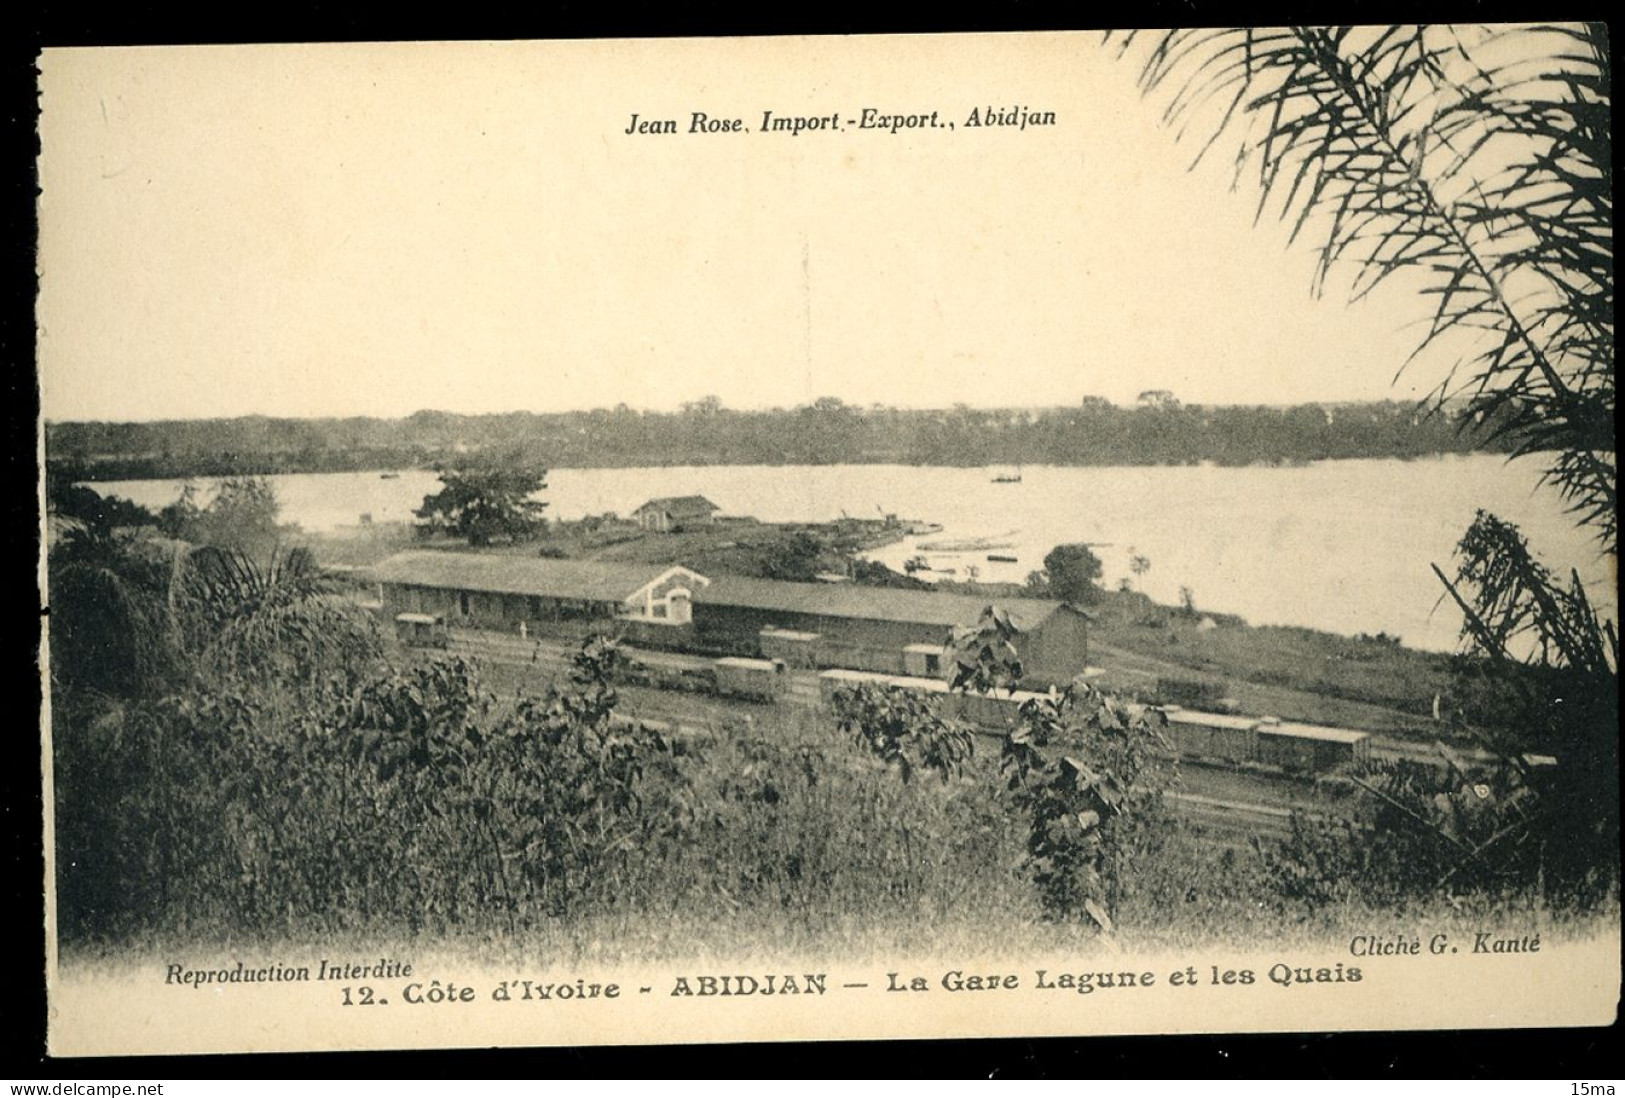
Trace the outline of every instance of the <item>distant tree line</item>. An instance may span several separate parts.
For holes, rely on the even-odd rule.
[[[528,453],[552,467],[616,467],[671,464],[814,464],[881,463],[959,466],[1011,464],[1128,465],[1296,463],[1328,459],[1402,457],[1506,449],[1489,424],[1396,401],[1280,407],[1187,405],[1160,389],[1125,407],[1092,397],[1075,406],[1040,409],[973,409],[915,410],[853,405],[829,396],[793,409],[730,411],[714,397],[686,404],[678,413],[641,412],[626,406],[575,412],[466,415],[426,410],[401,419],[275,419],[264,417],[135,423],[69,422],[46,425],[49,458],[92,479],[131,479],[393,469],[457,463],[460,455],[492,451]]]

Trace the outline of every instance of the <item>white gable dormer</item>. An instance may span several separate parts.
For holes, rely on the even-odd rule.
[[[632,593],[624,602],[621,617],[658,624],[678,626],[690,624],[692,618],[692,599],[694,591],[709,585],[711,581],[699,573],[675,564]]]

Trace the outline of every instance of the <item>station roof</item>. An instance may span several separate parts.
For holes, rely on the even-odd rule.
[[[395,554],[368,571],[372,581],[455,590],[620,603],[667,571],[672,566],[623,564],[449,551],[417,550]]]
[[[1015,627],[1025,632],[1040,626],[1065,604],[1056,601],[1019,598],[997,599],[914,590],[782,581],[723,575],[712,577],[692,593],[694,603],[808,616],[908,623],[946,627],[974,625],[990,603],[1006,611]],[[619,603],[680,564],[634,564],[455,551],[415,550],[398,553],[367,571],[372,581],[444,589]]]
[[[789,582],[721,575],[712,577],[712,584],[694,594],[694,603],[733,606],[811,616],[925,624],[947,627],[974,625],[990,602],[1007,611],[1014,625],[1023,632],[1033,630],[1053,615],[1064,604],[1049,600],[978,597],[893,588]]]

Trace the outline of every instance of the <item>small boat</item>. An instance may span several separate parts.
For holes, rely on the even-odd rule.
[[[949,552],[986,551],[1012,548],[1014,544],[1010,539],[1018,532],[1013,530],[999,535],[949,539],[918,543],[916,548],[928,552]]]
[[[399,479],[400,474],[395,472],[386,472],[380,474],[380,479],[386,480],[395,479]]]
[[[985,559],[990,562],[1011,563],[1016,563],[1018,559],[1014,556],[998,554],[988,554]]]
[[[1019,468],[1012,472],[1006,472],[995,475],[992,479],[992,483],[1003,484],[1013,484],[1022,482],[1022,474]]]

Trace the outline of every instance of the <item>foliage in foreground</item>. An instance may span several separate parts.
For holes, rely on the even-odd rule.
[[[1010,801],[1028,819],[1027,857],[1045,912],[1056,918],[1087,916],[1103,930],[1111,931],[1132,867],[1127,863],[1136,832],[1170,826],[1161,798],[1174,782],[1177,770],[1162,731],[1168,722],[1159,710],[1120,708],[1087,683],[1077,683],[1060,693],[1023,702],[1015,729],[1003,740],[1001,767]]]
[[[742,727],[709,741],[673,737],[659,727],[618,719],[607,672],[619,654],[596,641],[579,658],[571,681],[541,698],[501,703],[480,688],[470,667],[456,658],[316,688],[323,704],[307,715],[280,714],[245,692],[204,704],[167,700],[149,709],[61,712],[56,728],[62,778],[58,801],[62,926],[67,939],[114,938],[145,932],[313,934],[379,928],[440,934],[479,926],[504,931],[613,912],[669,913],[691,919],[718,911],[757,911],[802,922],[809,931],[856,917],[884,922],[920,914],[996,910],[1023,889],[1019,874],[998,855],[1011,847],[998,806],[971,784],[900,783],[889,768],[821,727],[777,726],[764,736]]]
[[[1256,170],[1260,216],[1272,208],[1299,234],[1319,238],[1318,292],[1336,268],[1349,271],[1356,299],[1391,280],[1420,290],[1422,333],[1417,353],[1436,347],[1457,362],[1437,391],[1438,405],[1458,396],[1518,452],[1546,455],[1549,479],[1609,553],[1615,552],[1617,500],[1614,413],[1611,56],[1607,26],[1594,24],[1518,26],[1444,25],[1186,29],[1155,34],[1140,73],[1144,88],[1167,93],[1165,118],[1185,131],[1208,135],[1203,152],[1225,137],[1237,138],[1236,175]]]
[[[1537,454],[1577,525],[1592,532],[1610,563],[1617,563],[1617,533],[1610,44],[1606,25],[1296,27],[1175,30],[1152,35],[1140,74],[1145,90],[1167,93],[1165,120],[1207,137],[1202,153],[1227,136],[1237,137],[1236,176],[1256,169],[1260,216],[1272,207],[1300,233],[1318,239],[1317,293],[1337,268],[1350,272],[1356,300],[1390,281],[1420,290],[1422,333],[1414,355],[1435,350],[1456,361],[1434,394],[1436,411],[1456,397],[1517,455]],[[1381,843],[1322,827],[1301,827],[1275,865],[1277,884],[1322,903],[1326,886],[1434,891],[1466,882],[1596,898],[1618,874],[1618,634],[1596,614],[1577,575],[1565,582],[1537,564],[1516,527],[1482,511],[1459,543],[1455,578],[1434,569],[1466,620],[1451,715],[1481,733],[1503,764],[1489,780],[1472,779],[1448,756],[1443,767],[1372,775],[1368,806]],[[1532,769],[1523,757],[1531,748],[1557,752],[1560,770]]]
[[[1345,861],[1328,860],[1316,893],[1283,878],[1270,856],[1216,846],[1163,813],[1154,715],[1124,711],[1086,690],[1035,701],[998,759],[971,755],[910,782],[872,739],[842,736],[808,712],[705,735],[681,735],[618,715],[615,645],[595,640],[582,649],[568,678],[540,698],[496,699],[464,661],[443,658],[399,671],[378,662],[307,681],[296,706],[249,683],[110,704],[82,697],[57,712],[59,898],[66,944],[168,936],[313,938],[337,933],[567,935],[575,928],[655,919],[693,937],[709,922],[774,928],[798,945],[876,935],[929,946],[939,926],[1036,928],[1044,922],[1179,939],[1285,933],[1304,922],[1427,894],[1370,890]],[[1447,882],[1459,894],[1478,882]]]

